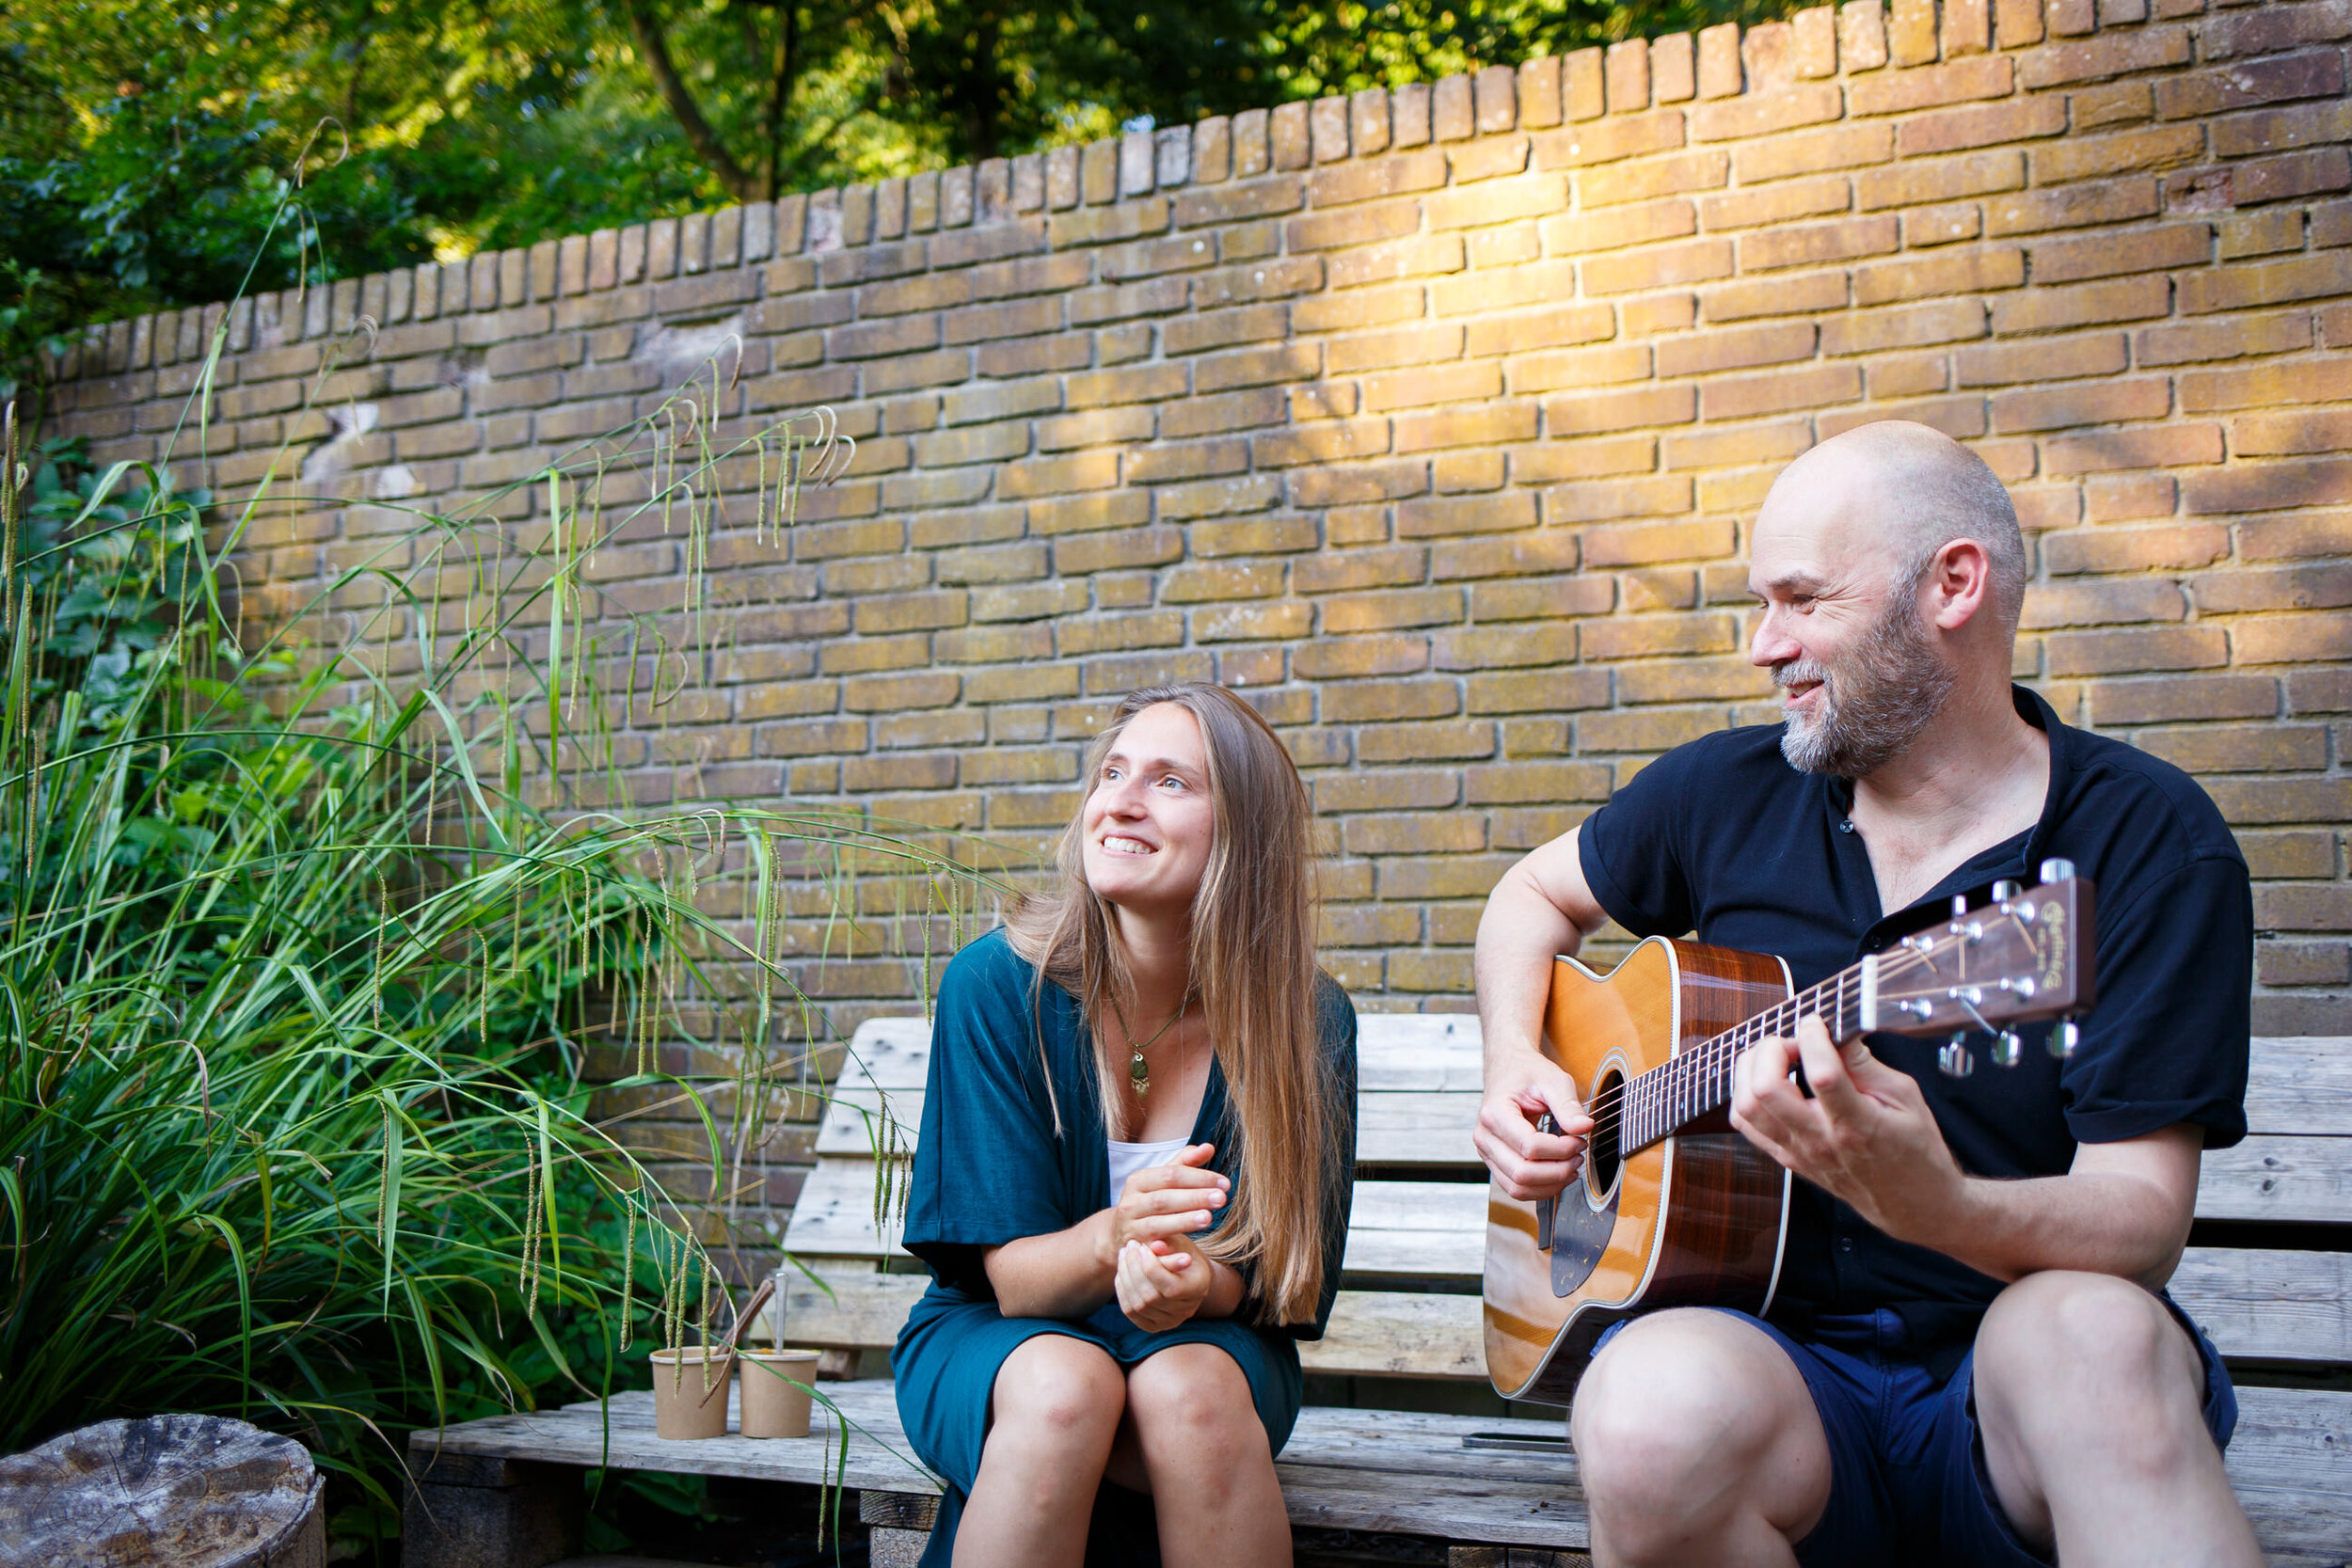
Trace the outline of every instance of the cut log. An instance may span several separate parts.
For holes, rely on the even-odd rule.
[[[0,1563],[41,1563],[55,1568],[326,1568],[323,1480],[302,1445],[232,1418],[189,1414],[104,1421],[66,1434],[34,1449],[0,1460]]]

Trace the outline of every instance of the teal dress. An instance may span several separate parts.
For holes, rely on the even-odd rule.
[[[923,1564],[947,1568],[963,1500],[976,1480],[990,1422],[993,1386],[1005,1358],[1036,1334],[1061,1334],[1096,1344],[1125,1368],[1174,1344],[1209,1343],[1228,1352],[1246,1376],[1272,1450],[1279,1454],[1295,1419],[1303,1392],[1296,1340],[1320,1338],[1338,1288],[1351,1195],[1356,1101],[1356,1019],[1344,991],[1318,975],[1317,1013],[1342,1158],[1326,1176],[1324,1290],[1312,1323],[1275,1328],[1234,1320],[1196,1320],[1161,1334],[1137,1328],[1113,1300],[1084,1319],[1009,1318],[999,1311],[980,1258],[986,1247],[1069,1228],[1112,1203],[1093,1053],[1075,998],[1037,975],[1000,929],[969,943],[947,967],[939,990],[918,1149],[914,1160],[902,1244],[930,1266],[934,1279],[905,1324],[892,1356],[898,1406],[910,1445],[947,1484]],[[1096,1507],[1088,1553],[1090,1563],[1157,1563],[1151,1499],[1104,1483]],[[1214,1060],[1190,1141],[1217,1146],[1212,1167],[1236,1179],[1224,1076]]]

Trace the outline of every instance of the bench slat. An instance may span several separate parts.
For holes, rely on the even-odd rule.
[[[2196,1212],[2200,1219],[2342,1224],[2352,1222],[2352,1138],[2254,1134],[2233,1148],[2203,1152]]]
[[[1482,1273],[1486,1194],[1484,1184],[1414,1181],[1359,1181],[1356,1188],[1344,1268],[1352,1274],[1475,1278]],[[869,1159],[820,1156],[797,1202],[786,1239],[787,1249],[802,1259],[889,1257],[897,1253],[900,1224],[895,1212],[875,1224],[875,1163]]]
[[[2352,1254],[2249,1249],[2189,1248],[2168,1289],[2227,1356],[2252,1359],[2325,1363],[2352,1360]]]
[[[2263,1133],[2352,1136],[2352,1037],[2258,1037],[2253,1040],[2247,1106],[2251,1130]],[[1471,1014],[1402,1014],[1363,1011],[1359,1016],[1359,1086],[1365,1091],[1478,1093],[1481,1073],[1479,1023]],[[847,1092],[875,1082],[888,1088],[921,1088],[925,1080],[930,1026],[921,1018],[882,1018],[860,1025],[835,1087]]]
[[[1476,1164],[1479,1160],[1470,1138],[1480,1099],[1475,1091],[1365,1090],[1359,1095],[1358,1162],[1392,1166]],[[880,1119],[885,1111],[896,1126],[892,1142],[902,1155],[914,1150],[926,1098],[924,1089],[891,1088],[885,1097],[868,1085],[833,1091],[815,1145],[817,1154],[871,1158],[881,1136]]]
[[[2273,1250],[2190,1248],[2170,1285],[2172,1295],[2227,1355],[2237,1358],[2321,1364],[2352,1361],[2352,1255]],[[1479,1297],[1462,1294],[1343,1291],[1324,1341],[1302,1345],[1302,1359],[1311,1371],[1477,1380],[1485,1376]],[[878,1349],[891,1345],[926,1276],[832,1272],[823,1276],[834,1295],[805,1278],[794,1278],[787,1290],[786,1338],[791,1342],[823,1348]]]
[[[1308,1407],[1276,1465],[1291,1518],[1298,1525],[1577,1549],[1588,1539],[1573,1456],[1464,1449],[1462,1437],[1478,1431],[1541,1439],[1560,1434],[1561,1422]],[[416,1434],[417,1449],[618,1468],[723,1475],[821,1484],[839,1477],[851,1489],[928,1497],[937,1485],[910,1464],[890,1382],[868,1380],[821,1386],[842,1416],[818,1408],[811,1440],[765,1442],[731,1436],[696,1442],[663,1442],[653,1435],[649,1393],[616,1396],[606,1419],[593,1402],[531,1415],[496,1417]],[[2352,1394],[2249,1387],[2239,1392],[2241,1418],[2227,1458],[2230,1476],[2273,1563],[2306,1568],[2343,1562],[2343,1542],[2352,1537],[2352,1470],[2342,1460],[2352,1448]],[[845,1417],[852,1431],[841,1472],[832,1436]]]
[[[1485,1378],[1479,1298],[1473,1296],[1343,1290],[1322,1339],[1300,1344],[1304,1369],[1322,1373],[1474,1381]],[[798,1275],[787,1286],[785,1339],[792,1345],[821,1349],[876,1350],[892,1346],[910,1310],[928,1284],[928,1275],[826,1273],[821,1285]]]
[[[2352,1037],[2272,1037],[2254,1038],[2246,1107],[2250,1130],[2256,1133],[2352,1136]]]

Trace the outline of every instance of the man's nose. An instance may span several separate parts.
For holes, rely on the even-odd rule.
[[[1757,613],[1750,639],[1749,656],[1752,665],[1768,668],[1801,657],[1803,648],[1782,629],[1776,612],[1769,607]]]

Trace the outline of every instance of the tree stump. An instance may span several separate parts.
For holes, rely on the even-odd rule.
[[[0,1459],[0,1564],[40,1564],[60,1568],[123,1568],[151,1564],[181,1568],[326,1568],[323,1479],[303,1446],[235,1419],[192,1414],[108,1421],[72,1432],[28,1452]]]

